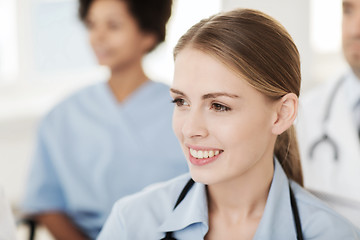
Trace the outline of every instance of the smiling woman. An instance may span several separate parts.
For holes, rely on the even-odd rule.
[[[162,184],[147,189],[135,195],[121,199],[116,204],[98,239],[241,239],[269,240],[308,239],[360,239],[360,234],[358,230],[302,188],[302,174],[293,123],[296,118],[301,79],[299,53],[289,34],[276,20],[256,10],[239,9],[218,14],[199,22],[180,38],[174,50],[175,68],[173,85],[170,90],[175,106],[173,117],[173,128],[182,148],[190,170],[190,175],[184,175]]]
[[[274,145],[276,138],[272,131],[272,123],[278,120],[274,110],[279,107],[254,88],[215,58],[192,47],[187,47],[176,56],[173,89],[181,89],[184,95],[171,93],[177,104],[173,117],[173,128],[182,146],[184,152],[191,164],[189,164],[192,178],[196,181],[208,184],[213,184],[219,181],[229,180],[239,175],[243,175],[253,169],[254,164],[259,169],[264,170],[261,178],[255,176],[251,180],[260,183],[264,182],[268,185],[272,177],[272,162],[264,159],[272,159]],[[204,153],[217,150],[219,154],[211,158],[204,158]],[[294,100],[289,98],[289,102]],[[192,152],[196,154],[188,154]]]

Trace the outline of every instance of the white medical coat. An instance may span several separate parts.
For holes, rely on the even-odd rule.
[[[346,98],[346,85],[349,77],[355,77],[351,72],[341,77],[316,88],[300,99],[298,118],[296,124],[304,177],[304,186],[312,190],[323,192],[344,198],[360,202],[360,145],[357,128],[352,113],[352,108]],[[338,160],[334,159],[334,149],[329,143],[322,143],[317,146],[313,153],[313,158],[310,157],[310,150],[314,143],[320,139],[325,132],[335,143],[338,149]],[[334,98],[327,122],[324,124],[324,117],[326,113],[326,107],[331,98]],[[332,97],[331,95],[340,80],[344,80]]]

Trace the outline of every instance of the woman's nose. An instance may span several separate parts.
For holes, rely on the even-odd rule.
[[[206,125],[206,121],[204,115],[201,111],[196,111],[190,110],[192,111],[189,111],[185,118],[184,123],[182,127],[182,132],[185,138],[202,138],[207,136],[208,134],[208,130]]]

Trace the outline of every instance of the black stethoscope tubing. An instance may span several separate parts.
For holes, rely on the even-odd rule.
[[[296,227],[297,240],[301,240],[305,239],[303,237],[301,223],[298,210],[297,203],[290,185],[289,183],[290,201],[293,215],[294,219],[295,229]],[[190,179],[185,186],[179,196],[174,207],[174,209],[180,204],[185,197],[188,192],[194,184],[194,180]],[[175,240],[177,239],[173,237],[173,232],[166,232],[166,233],[165,237],[160,240]]]
[[[317,148],[320,144],[327,143],[330,145],[333,150],[334,154],[334,159],[336,163],[339,159],[339,148],[335,141],[327,134],[326,127],[329,120],[334,100],[341,87],[345,80],[345,77],[342,77],[336,84],[333,89],[329,97],[325,111],[324,117],[322,121],[322,125],[323,131],[322,136],[311,145],[309,151],[309,155],[310,159],[313,159],[314,153]]]

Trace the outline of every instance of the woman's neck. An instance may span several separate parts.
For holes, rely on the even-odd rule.
[[[128,97],[139,87],[149,79],[145,74],[142,68],[141,63],[126,68],[120,69],[112,69],[110,78],[108,83],[112,91],[118,102],[122,102]]]
[[[226,234],[230,237],[235,235],[244,237],[238,239],[252,239],[264,211],[274,171],[273,162],[272,160],[267,160],[256,163],[263,166],[254,166],[240,177],[229,181],[223,182],[213,185],[207,187],[209,210],[209,218],[210,230],[206,239],[217,239],[210,236],[217,236]],[[221,228],[223,230],[220,234]]]

